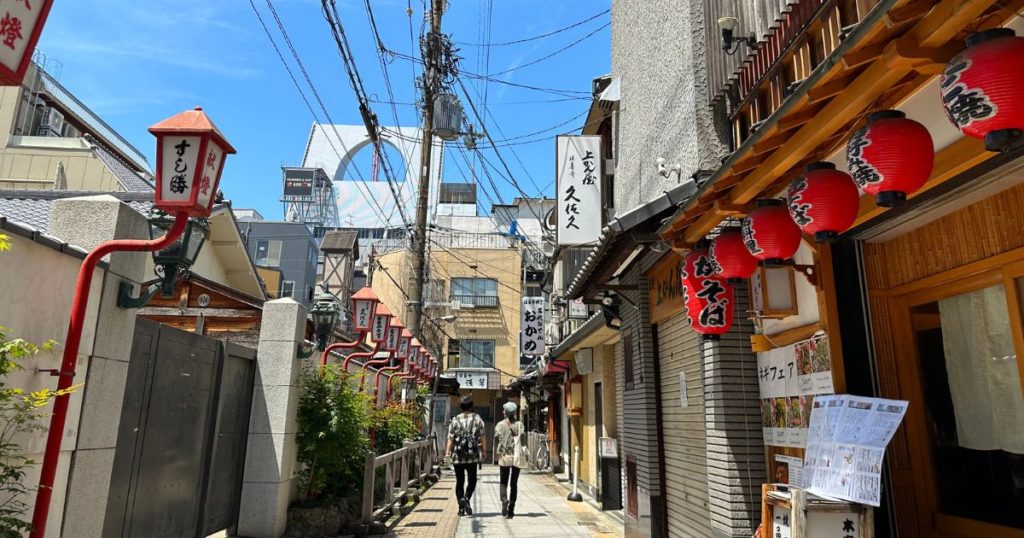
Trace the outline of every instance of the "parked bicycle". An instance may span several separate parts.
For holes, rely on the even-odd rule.
[[[546,470],[550,464],[550,456],[546,441],[540,442],[533,462],[535,470]]]

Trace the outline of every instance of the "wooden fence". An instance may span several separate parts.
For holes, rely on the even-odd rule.
[[[426,482],[433,483],[438,477],[434,467],[439,463],[438,456],[441,452],[438,446],[436,434],[419,441],[405,442],[403,448],[383,455],[368,454],[364,473],[361,523],[368,524],[401,507],[411,498],[414,502],[418,502],[419,486]]]

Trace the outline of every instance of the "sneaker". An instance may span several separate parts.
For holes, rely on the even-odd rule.
[[[459,500],[459,502],[461,515],[472,515],[473,513],[468,499],[463,498]]]
[[[508,504],[507,500],[502,502],[502,507],[501,514],[503,517],[507,515],[508,511]]]

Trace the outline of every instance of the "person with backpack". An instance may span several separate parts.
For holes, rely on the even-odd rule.
[[[452,461],[456,475],[456,493],[460,516],[473,514],[471,507],[471,499],[476,487],[478,466],[482,465],[482,454],[486,452],[485,425],[482,418],[477,414],[472,412],[473,404],[473,398],[470,394],[460,400],[461,413],[453,418],[449,426],[446,455]]]
[[[517,484],[521,468],[526,466],[525,432],[518,420],[518,406],[513,402],[508,402],[502,407],[506,418],[495,426],[495,445],[494,452],[500,471],[500,497],[502,505],[502,516],[511,520],[514,516],[515,506],[517,498]]]

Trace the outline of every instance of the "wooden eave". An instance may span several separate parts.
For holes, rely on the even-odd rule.
[[[842,147],[852,132],[861,127],[868,112],[885,108],[893,108],[918,91],[940,73],[946,62],[962,48],[963,39],[971,32],[1003,26],[1024,7],[1024,0],[1005,1],[987,0],[900,0],[842,56],[852,61],[836,61],[812,86],[782,105],[765,123],[771,125],[752,135],[752,139],[727,159],[709,187],[688,202],[669,225],[662,229],[662,237],[677,246],[690,245],[707,235],[725,218],[743,213],[757,197],[776,197],[800,172],[804,164],[821,159]],[[936,153],[933,176],[926,188],[942,182],[996,154],[984,152],[981,141],[965,138]],[[886,210],[875,205],[872,197],[862,197],[858,225]],[[781,64],[790,58],[784,55],[777,61]]]

